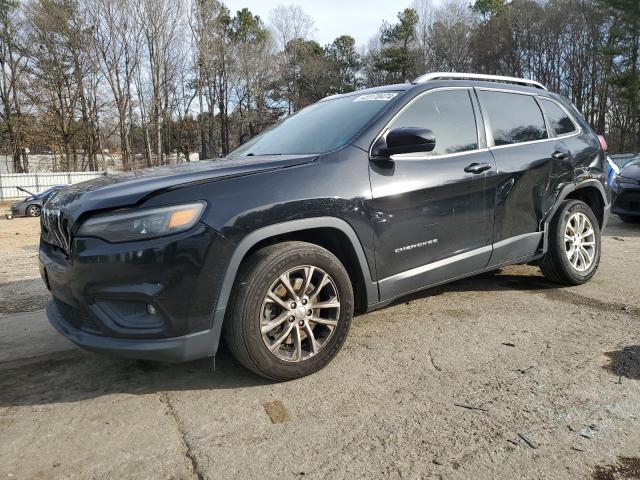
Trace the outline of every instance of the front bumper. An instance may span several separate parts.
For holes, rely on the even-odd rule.
[[[219,291],[233,244],[207,226],[199,224],[189,231],[168,237],[136,242],[113,244],[94,238],[74,238],[69,255],[61,249],[41,240],[39,259],[41,276],[54,297],[47,308],[47,314],[52,325],[62,334],[76,344],[86,349],[135,358],[173,362],[190,360],[215,354],[218,344],[221,322],[214,322],[214,313]]]
[[[216,353],[219,336],[219,331],[212,329],[179,337],[160,339],[124,339],[94,335],[75,327],[67,321],[58,306],[56,300],[51,300],[46,307],[47,316],[51,324],[58,332],[77,345],[85,349],[104,354],[111,354],[121,357],[167,362],[181,362],[193,360],[210,356]]]
[[[13,217],[24,216],[25,216],[25,207],[19,204],[17,204],[11,206],[11,214]]]
[[[640,184],[635,184],[625,183],[623,184],[614,184],[612,191],[613,197],[611,212],[617,215],[636,216],[640,216]]]

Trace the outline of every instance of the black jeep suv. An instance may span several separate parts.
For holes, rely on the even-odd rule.
[[[68,187],[54,195],[42,213],[40,255],[42,277],[53,295],[46,312],[55,329],[83,348],[151,360],[182,361],[215,355],[221,335],[235,357],[249,369],[273,380],[285,380],[307,375],[326,365],[344,345],[354,312],[374,310],[407,293],[512,264],[536,264],[551,281],[572,286],[588,281],[597,269],[601,252],[600,234],[610,210],[610,194],[604,178],[605,155],[598,138],[571,103],[535,82],[516,78],[447,73],[424,75],[411,84],[394,85],[329,97],[285,119],[220,160],[197,162],[108,176]]]

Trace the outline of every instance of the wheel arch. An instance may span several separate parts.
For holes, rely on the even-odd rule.
[[[311,218],[289,221],[267,226],[250,233],[238,244],[228,264],[219,294],[213,321],[213,328],[217,330],[221,329],[225,313],[238,270],[243,261],[253,252],[262,247],[283,241],[294,240],[306,241],[323,247],[330,251],[344,264],[349,274],[354,290],[357,311],[364,311],[369,305],[379,302],[377,282],[372,279],[369,265],[362,246],[353,228],[346,221],[333,217],[315,217]]]
[[[587,185],[575,189],[568,193],[562,200],[566,200],[571,199],[580,200],[587,204],[592,210],[598,221],[600,228],[603,228],[605,217],[605,200],[604,193],[599,190],[598,188],[592,185]],[[595,182],[599,185],[601,183]]]
[[[553,207],[545,217],[543,224],[543,229],[544,233],[543,240],[543,252],[546,253],[548,246],[548,227],[560,204],[564,201],[570,199],[580,200],[586,203],[592,210],[597,219],[601,230],[605,226],[610,205],[607,199],[607,195],[604,187],[601,182],[595,179],[590,179],[577,183],[572,183],[565,186],[560,192]]]

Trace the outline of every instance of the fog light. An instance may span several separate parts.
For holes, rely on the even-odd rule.
[[[153,305],[149,304],[147,306],[147,310],[148,314],[153,315],[157,314],[156,313],[156,309]]]

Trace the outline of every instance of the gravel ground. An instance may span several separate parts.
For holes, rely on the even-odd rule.
[[[212,360],[174,365],[118,360],[78,350],[51,329],[41,309],[48,296],[36,272],[37,220],[0,221],[0,478],[183,478],[187,479],[276,478],[591,478],[598,480],[640,477],[640,224],[624,225],[615,216],[606,230],[600,271],[588,285],[563,289],[546,282],[535,267],[519,266],[458,282],[403,299],[392,306],[355,319],[345,348],[328,367],[312,376],[285,384],[271,384],[239,367],[225,351]]]
[[[0,203],[0,315],[12,313],[33,311],[43,309],[50,296],[43,285],[39,275],[37,263],[38,253],[39,219],[31,218],[16,218],[12,220],[5,220],[5,213],[9,212],[8,203]]]

